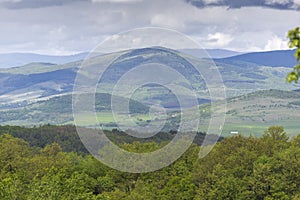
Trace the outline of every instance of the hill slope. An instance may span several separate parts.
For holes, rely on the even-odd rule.
[[[61,65],[45,64],[32,64],[21,67],[0,70],[0,103],[5,104],[9,104],[26,101],[30,102],[38,100],[48,99],[55,96],[68,94],[72,91],[77,71],[81,64],[81,61]],[[191,58],[202,67],[206,68],[211,63],[205,59],[199,59],[183,53],[165,48],[155,47],[151,48],[138,49],[98,56],[92,59],[95,64],[100,63],[109,58],[120,54],[118,59],[108,69],[105,73],[102,81],[107,85],[101,93],[109,93],[116,82],[125,72],[137,66],[152,63],[159,63],[170,67],[182,74],[201,94],[198,98],[205,101],[209,98],[203,78],[199,76],[191,64],[187,62],[187,58]],[[285,90],[290,90],[297,89],[297,86],[291,86],[285,82],[285,77],[291,68],[283,67],[279,67],[275,68],[266,66],[266,67],[243,61],[233,60],[229,62],[225,59],[217,59],[216,63],[221,73],[225,85],[227,89],[227,96],[231,97],[260,90],[276,89]],[[149,97],[150,93],[145,88],[141,94],[136,96],[140,101],[149,99],[155,100],[155,103],[160,103],[166,100],[166,95],[168,91],[159,89],[155,96]],[[174,78],[166,75],[163,79],[172,83],[179,84]],[[86,82],[95,77],[94,73],[86,74]],[[189,90],[186,84],[180,83],[181,86]],[[174,101],[169,101],[167,105],[174,105]],[[160,76],[164,73],[158,73]]]
[[[299,134],[299,123],[300,113],[296,111],[300,110],[300,92],[275,90],[267,90],[265,91],[259,91],[227,99],[227,106],[225,126],[223,130],[223,136],[230,135],[230,131],[236,131],[245,135],[261,135],[266,128],[273,125],[282,125],[291,134]],[[48,100],[38,102],[27,105],[23,105],[23,107],[11,108],[4,107],[0,108],[0,124],[20,125],[55,124],[74,124],[73,120],[71,95],[63,95],[65,96],[55,97]],[[110,100],[112,95],[106,94],[98,94],[96,98],[97,99],[96,106],[97,117],[100,124],[106,129],[118,128],[112,114]],[[142,126],[152,121],[154,124],[162,118],[159,114],[155,117],[148,116],[149,106],[143,104],[137,101],[133,101],[130,108],[132,117],[136,123]],[[210,118],[210,104],[203,104],[198,107],[201,115],[201,121],[199,131],[205,132]],[[180,120],[180,112],[174,110],[170,110],[167,115],[169,116],[165,130],[172,130]],[[86,115],[82,115],[84,122],[81,126],[92,127],[97,127],[92,123],[91,116]],[[222,100],[216,103],[216,113],[225,104]],[[127,100],[118,96],[120,104]],[[124,124],[128,118],[124,115]],[[195,114],[191,112],[191,117]]]
[[[20,66],[35,62],[48,63],[59,64],[63,64],[80,60],[84,59],[87,55],[87,53],[82,53],[73,55],[63,56],[56,56],[44,55],[29,53],[9,53],[7,54],[0,54],[0,68],[8,68]]]
[[[1,124],[21,124],[52,123],[57,124],[72,123],[71,108],[71,95],[76,77],[81,61],[59,65],[44,64],[38,65],[33,64],[22,67],[9,69],[0,73],[0,98]],[[294,120],[296,116],[289,109],[291,105],[295,106],[296,98],[287,98],[284,103],[280,103],[288,93],[279,94],[279,98],[275,98],[271,95],[262,97],[256,91],[275,89],[285,91],[299,89],[296,85],[291,85],[285,82],[285,76],[291,69],[286,67],[261,66],[257,64],[243,61],[233,60],[231,64],[224,59],[217,59],[216,64],[222,76],[227,92],[227,98],[235,97],[251,93],[257,96],[252,100],[231,103],[229,99],[228,124],[251,124],[259,123],[266,124],[281,120]],[[203,79],[188,60],[191,59],[202,67],[207,68],[211,63],[206,59],[201,59],[173,50],[160,47],[136,49],[92,57],[87,67],[97,67],[99,63],[104,63],[117,56],[115,60],[104,73],[100,81],[105,87],[99,88],[97,92],[110,94],[118,80],[128,71],[141,65],[157,63],[170,67],[184,76],[198,93],[198,104],[209,103],[209,94]],[[175,110],[180,106],[176,97],[168,88],[153,84],[144,86],[133,94],[133,99],[145,106],[156,104]],[[154,75],[160,75],[166,84],[175,84],[181,87],[178,93],[183,97],[186,104],[183,108],[197,106],[191,102],[191,88],[188,84],[160,71],[154,71]],[[100,121],[110,127],[115,127],[109,110],[99,110]],[[136,112],[137,123],[144,124],[149,119],[149,115]],[[87,83],[97,76],[91,71],[82,75]],[[137,76],[127,82],[129,88],[139,77]],[[85,125],[91,125],[87,116]],[[260,107],[258,111],[254,109],[256,104]],[[275,104],[280,105],[277,112]],[[274,116],[282,116],[282,118],[274,118]],[[274,100],[278,103],[273,104]]]
[[[73,120],[72,105],[72,95],[62,95],[46,100],[35,102],[30,104],[26,104],[17,106],[8,105],[0,107],[0,123],[3,124],[25,125],[29,125],[46,124],[48,123],[53,124],[64,124],[69,123],[74,124]],[[95,110],[99,115],[100,123],[101,121],[101,117],[106,120],[102,123],[113,123],[113,117],[111,111],[111,101],[112,97],[110,94],[102,93],[97,93],[95,96],[96,101]],[[134,115],[142,115],[147,114],[149,110],[148,106],[136,101],[132,100],[130,102],[130,112]],[[122,97],[115,96],[115,103],[121,103],[126,101],[126,99]],[[88,123],[83,125],[93,125]]]
[[[292,91],[270,90],[265,91],[258,91],[248,94],[227,99],[226,123],[223,132],[224,135],[229,135],[231,131],[236,131],[245,135],[259,135],[270,126],[275,125],[281,125],[285,127],[286,131],[292,134],[300,134],[299,122],[300,114],[298,111],[300,108],[300,92]],[[201,105],[199,108],[202,116],[207,116],[207,120],[210,115],[206,114],[210,112],[210,105]],[[217,102],[217,108],[224,104],[224,102]],[[216,112],[219,112],[218,108]]]
[[[293,67],[296,63],[294,55],[294,50],[282,50],[280,51],[259,52],[258,52],[239,55],[221,59],[217,59],[216,61],[225,63],[230,64],[236,64],[238,60],[239,61],[254,63],[261,66],[282,67]]]
[[[223,49],[206,49],[207,54],[212,58],[223,58],[230,57],[242,54],[243,53],[239,52]],[[179,51],[193,56],[199,58],[203,58],[202,54],[203,54],[202,50],[196,49],[180,49]],[[207,57],[206,55],[203,57]]]

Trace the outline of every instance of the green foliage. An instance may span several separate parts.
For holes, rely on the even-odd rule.
[[[67,125],[57,126],[48,124],[43,126],[28,128],[17,126],[0,126],[0,135],[7,134],[23,139],[27,142],[32,146],[43,148],[47,146],[47,144],[57,143],[62,149],[62,151],[69,152],[73,151],[82,154],[86,154],[88,152],[82,143],[77,133],[75,126],[71,125]],[[111,130],[113,131],[104,130],[105,134],[110,140],[117,144],[125,144],[123,148],[126,148],[126,144],[131,144],[138,140],[136,138],[116,129]],[[142,138],[137,141],[142,143],[146,143],[149,145],[148,143],[154,142],[158,144],[168,142],[174,138],[176,132],[161,132],[150,138]],[[194,143],[198,145],[201,145],[206,135],[205,133],[198,132],[195,138]],[[215,135],[208,135],[208,140],[215,141]],[[221,136],[220,140],[223,138]],[[152,152],[155,148],[151,150]],[[135,151],[134,149],[131,150]]]
[[[18,195],[16,195],[20,192],[18,187],[20,183],[20,181],[16,178],[18,177],[11,175],[13,176],[6,177],[8,178],[3,178],[0,182],[0,199],[5,199],[16,200],[18,199]]]
[[[25,200],[54,200],[58,199],[75,200],[198,200],[219,200],[227,199],[242,200],[299,199],[300,195],[300,134],[289,141],[283,128],[275,126],[267,129],[261,138],[237,136],[229,137],[216,144],[212,151],[203,159],[198,159],[199,147],[194,144],[175,162],[169,166],[155,172],[140,174],[125,173],[108,168],[89,155],[72,152],[64,152],[63,147],[57,142],[47,144],[42,148],[32,147],[25,141],[7,134],[0,135],[0,199]],[[135,152],[150,152],[164,145],[164,143],[158,144],[151,142],[142,143],[135,142],[131,144],[126,143],[121,145],[122,148]],[[15,127],[5,127],[9,130]]]
[[[289,31],[288,33],[289,43],[289,47],[292,48],[296,48],[294,56],[295,56],[296,60],[298,63],[294,68],[294,70],[288,74],[287,79],[287,81],[291,83],[292,82],[298,83],[298,81],[300,73],[300,62],[299,64],[300,58],[300,27],[298,27],[294,29]]]
[[[28,199],[43,200],[61,199],[72,200],[90,200],[95,199],[95,195],[93,195],[93,190],[95,186],[95,180],[87,175],[83,173],[77,172],[71,174],[67,170],[61,169],[51,168],[48,173],[41,178],[38,177],[34,179],[31,187],[32,189],[27,197]]]
[[[187,177],[183,177],[175,176],[169,180],[164,188],[161,192],[161,199],[166,200],[170,199],[175,200],[180,200],[184,199],[186,200],[190,200],[194,199],[196,188],[196,187],[193,181],[193,177],[189,176]]]
[[[283,127],[281,126],[271,126],[273,127],[269,127],[265,132],[263,136],[265,138],[270,138],[274,141],[284,141],[284,142],[288,140],[288,137],[286,136],[286,132],[285,132]]]
[[[32,146],[43,148],[48,144],[57,143],[59,144],[63,151],[70,152],[70,151],[81,152],[87,153],[87,151],[82,144],[78,135],[76,131],[76,127],[71,125],[61,126],[53,126],[48,124],[43,126],[28,128],[17,126],[0,126],[0,135],[5,134],[9,134],[15,137],[22,138]]]
[[[208,156],[201,160],[196,164],[195,173],[196,182],[199,187],[197,194],[196,199],[255,199],[261,200],[268,199],[291,199],[296,198],[300,191],[299,186],[300,180],[299,175],[299,148],[298,141],[299,137],[295,138],[289,143],[282,127],[270,127],[265,133],[263,137],[257,139],[251,137],[247,138],[240,136],[236,136],[228,138],[219,143]]]

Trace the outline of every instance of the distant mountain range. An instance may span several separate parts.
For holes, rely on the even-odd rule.
[[[0,69],[0,118],[2,124],[20,124],[29,125],[41,123],[72,123],[71,108],[71,97],[77,72],[82,62],[80,60],[86,55],[82,54],[71,58],[77,60],[63,64],[50,64],[49,60],[45,63],[32,63],[17,67]],[[278,90],[285,91],[298,90],[299,86],[286,83],[285,78],[287,74],[291,69],[293,51],[276,51],[272,52],[251,53],[222,58],[218,58],[214,60],[222,76],[228,98],[237,98],[236,101],[229,99],[228,116],[230,116],[231,124],[241,124],[244,118],[246,123],[251,122],[271,123],[279,118],[273,119],[274,115],[268,112],[269,107],[276,108],[279,114],[285,112],[291,112],[291,108],[298,108],[297,95],[287,99],[284,104],[280,101],[281,96],[286,96],[290,93],[277,91]],[[111,92],[115,83],[123,74],[137,66],[152,63],[159,63],[170,67],[177,71],[193,84],[193,87],[199,91],[198,103],[203,105],[203,115],[207,114],[206,109],[210,101],[205,83],[187,60],[191,59],[198,65],[205,67],[211,64],[206,58],[198,58],[193,52],[173,50],[159,47],[136,49],[96,56],[92,58],[87,67],[95,66],[112,58],[118,56],[103,75],[101,81],[106,85],[97,93],[106,94],[106,101],[110,100]],[[135,102],[133,106],[137,110],[144,110],[153,104],[160,104],[172,111],[178,109],[178,103],[175,96],[167,89],[153,85],[149,85],[141,90],[134,97]],[[183,97],[188,106],[196,106],[188,95],[190,89],[186,84],[167,74],[163,78],[169,83],[178,85],[186,89],[178,92]],[[98,115],[107,127],[114,127],[112,118],[108,113],[107,106],[102,104],[103,112]],[[149,120],[146,115],[135,112],[138,123],[145,124]],[[85,81],[89,82],[95,77],[95,73],[84,73]],[[224,53],[233,55],[239,52],[216,51],[215,57],[221,57]],[[266,91],[272,89],[278,89],[268,93],[267,97],[263,96],[264,92],[254,93],[260,91]],[[286,115],[283,120],[290,120],[289,116],[295,120],[297,116]],[[254,113],[254,109],[256,104],[261,111]],[[234,126],[229,126],[225,130],[238,129]],[[275,100],[271,100],[277,93],[280,97]],[[249,107],[249,115],[242,111]],[[270,99],[267,106],[264,99]],[[255,95],[249,96],[244,96],[251,93]],[[249,97],[254,99],[245,101]],[[87,125],[90,125],[87,117]],[[160,75],[164,73],[155,72]],[[276,65],[275,60],[280,64]]]
[[[195,57],[201,58],[206,57],[207,57],[207,53],[210,58],[224,58],[238,55],[243,54],[242,52],[238,52],[224,49],[206,49],[205,52],[206,50],[205,54],[203,50],[195,49],[182,49],[178,51],[180,51],[184,53],[186,53]]]
[[[239,60],[240,61],[252,63],[262,66],[281,67],[293,67],[296,63],[296,61],[294,55],[294,50],[279,50],[281,51],[277,51],[259,52],[249,53],[233,56],[215,60],[217,61],[229,64],[237,64]]]
[[[231,97],[259,90],[276,89],[286,90],[299,89],[295,86],[288,85],[285,81],[286,74],[290,71],[290,65],[292,61],[288,58],[292,57],[293,51],[276,51],[274,52],[245,54],[227,58],[215,59],[215,62],[221,72],[224,83],[227,88],[227,95]],[[19,67],[0,69],[0,102],[4,103],[28,100],[28,101],[41,98],[47,98],[72,92],[73,87],[76,74],[81,62],[77,61],[58,65],[46,63],[34,63]],[[179,51],[156,47],[152,48],[137,49],[120,52],[112,53],[106,56],[104,55],[97,56],[93,58],[95,63],[100,63],[108,57],[120,54],[121,55],[110,68],[107,72],[103,81],[112,84],[117,80],[128,70],[138,65],[156,62],[170,66],[186,76],[186,78],[198,85],[198,89],[206,90],[204,80],[198,80],[196,73],[186,60],[187,57],[193,56]],[[274,60],[278,60],[287,67],[273,67],[277,65],[267,66],[261,62],[272,62],[262,57],[272,57],[273,54]],[[207,65],[206,57],[201,59],[192,57],[197,62],[203,66]],[[155,100],[165,100],[166,97],[163,91]],[[95,74],[86,74],[87,81],[92,78]],[[166,80],[175,81],[172,77],[165,77]],[[183,83],[182,87],[187,87]],[[83,54],[79,55],[82,59]],[[204,96],[199,99],[205,99]],[[110,90],[100,92],[106,92]]]
[[[33,63],[48,64],[64,64],[81,60],[85,58],[85,57],[89,54],[85,52],[73,55],[59,56],[49,55],[45,55],[30,53],[12,53],[0,54],[0,68],[7,68],[18,67],[31,64]],[[242,54],[243,53],[228,50],[218,49],[208,49],[206,50],[210,57],[215,58],[223,58]],[[201,53],[201,50],[195,49],[182,49],[184,50],[179,50],[190,55],[192,55],[196,57],[199,57],[199,53]]]
[[[46,63],[59,64],[63,64],[80,60],[84,59],[87,55],[87,53],[81,53],[73,55],[61,56],[44,55],[29,53],[9,53],[7,54],[0,54],[0,68],[8,68],[20,66],[25,65],[31,63]]]
[[[259,52],[245,53],[239,52],[223,49],[206,49],[205,51],[197,49],[180,49],[179,51],[198,58],[205,58],[207,57],[215,59],[217,62],[221,62],[229,64],[238,64],[239,61],[245,62],[252,63],[263,66],[280,67],[291,67],[295,65],[294,50],[284,50],[263,52]],[[77,54],[74,55],[60,56],[44,55],[28,53],[16,53],[0,54],[0,68],[7,68],[18,67],[26,65],[33,63],[54,64],[64,64],[81,60],[85,58],[89,54],[85,52]]]

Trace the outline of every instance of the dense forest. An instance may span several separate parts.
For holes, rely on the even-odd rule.
[[[48,125],[39,126],[35,126],[30,128],[26,128],[19,126],[0,126],[0,134],[9,134],[15,137],[20,138],[28,142],[30,146],[44,148],[47,144],[58,143],[64,152],[76,152],[81,154],[89,153],[88,152],[82,143],[77,133],[75,125],[60,125],[62,126],[52,125],[48,124]],[[165,132],[160,132],[152,137],[146,138],[137,138],[129,135],[117,129],[110,130],[104,130],[105,135],[113,142],[116,144],[120,144],[138,142],[144,143],[147,142],[165,143],[171,141],[174,137],[176,133],[175,131]],[[217,140],[222,140],[223,138],[216,135],[207,135],[199,131],[194,139],[194,144],[201,145],[206,136],[206,143],[213,143]]]
[[[29,128],[2,126],[0,130],[0,199],[22,200],[27,199],[37,200],[41,199],[46,200],[80,200],[98,199],[103,200],[135,200],[139,199],[146,200],[162,200],[235,199],[256,199],[260,200],[283,199],[300,199],[300,135],[289,140],[282,127],[271,127],[259,138],[238,135],[226,138],[217,143],[209,155],[202,159],[198,159],[199,146],[194,143],[181,158],[171,165],[161,170],[149,173],[139,174],[124,173],[108,168],[87,153],[76,137],[73,126],[48,126]],[[147,141],[119,143],[124,149],[140,152],[158,148],[166,142],[161,137],[159,141]]]

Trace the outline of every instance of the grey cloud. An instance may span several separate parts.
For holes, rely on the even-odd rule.
[[[229,8],[255,7],[264,7],[278,9],[289,9],[300,10],[300,6],[299,3],[295,3],[294,0],[182,0],[193,5],[200,8],[211,6],[225,6]],[[95,2],[104,3],[126,3],[141,2],[144,0],[0,0],[0,5],[6,8],[11,9],[15,9],[38,8],[54,6],[59,6],[76,3],[77,2],[87,2],[91,3]]]
[[[40,8],[54,6],[60,6],[73,3],[80,1],[87,1],[89,2],[91,0],[2,0],[0,3],[1,6],[10,9],[19,9],[36,8]]]
[[[28,3],[20,6],[19,0],[10,0],[15,2],[13,9],[0,8],[0,22],[1,29],[0,34],[0,52],[4,53],[11,52],[32,52],[46,54],[67,54],[91,50],[106,38],[114,34],[135,28],[151,26],[169,28],[174,29],[190,36],[200,43],[204,48],[226,48],[241,51],[272,49],[282,49],[281,44],[285,44],[287,30],[299,25],[300,12],[293,10],[266,9],[259,7],[248,6],[241,9],[227,9],[221,6],[204,6],[224,1],[220,0],[203,0],[203,9],[198,9],[184,0],[93,0],[87,1],[76,0],[72,1],[44,0],[49,3],[40,4],[38,10],[33,0],[22,0]],[[290,0],[267,0],[268,4],[283,3]],[[279,45],[274,46],[266,45],[275,43]],[[4,2],[8,0],[0,0],[0,4]],[[20,9],[33,7],[33,9]],[[243,7],[237,5],[234,7]]]
[[[222,0],[218,1],[198,0],[184,0],[187,2],[197,7],[201,8],[209,6],[225,6],[229,8],[233,8],[252,7],[263,7],[276,9],[299,10],[300,10],[300,7],[292,0]]]

